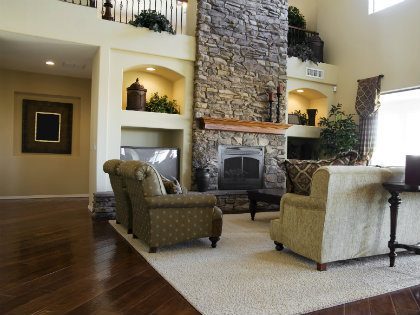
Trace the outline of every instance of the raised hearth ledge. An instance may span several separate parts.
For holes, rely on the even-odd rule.
[[[203,117],[198,119],[199,125],[201,129],[214,130],[230,131],[241,132],[282,135],[285,134],[286,130],[293,125],[285,124],[268,122],[250,121],[245,121],[233,119],[212,118],[208,117]]]

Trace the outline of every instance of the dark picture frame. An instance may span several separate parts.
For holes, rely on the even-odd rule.
[[[22,104],[22,153],[39,153],[62,154],[71,154],[72,150],[72,134],[73,112],[73,104],[69,103],[65,103],[42,101],[23,99]]]

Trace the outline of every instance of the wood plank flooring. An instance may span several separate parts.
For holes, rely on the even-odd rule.
[[[87,199],[63,199],[0,201],[0,314],[102,314],[106,315],[125,314],[200,314],[172,287],[118,234],[105,222],[92,222],[87,209]],[[420,314],[420,285],[412,288],[312,313],[320,315],[335,314]]]

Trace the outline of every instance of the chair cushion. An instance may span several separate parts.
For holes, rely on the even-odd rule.
[[[310,195],[310,190],[312,178],[316,170],[322,166],[336,165],[341,166],[346,166],[355,165],[358,155],[357,151],[348,151],[350,152],[341,153],[334,158],[323,160],[316,161],[312,160],[286,160],[285,163],[288,179],[290,180],[291,188],[291,192],[296,194],[305,195]]]

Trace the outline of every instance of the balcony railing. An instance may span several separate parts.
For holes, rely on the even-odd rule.
[[[105,19],[126,24],[135,19],[135,15],[139,15],[144,10],[150,10],[155,11],[165,16],[170,22],[176,34],[186,34],[186,28],[187,0],[105,0],[60,0],[65,2],[90,7],[94,7],[101,11],[101,16]]]
[[[288,47],[292,48],[300,46],[298,50],[294,49],[289,49],[289,52],[293,51],[291,54],[296,57],[300,57],[303,48],[306,47],[311,51],[312,51],[312,55],[309,59],[316,62],[324,62],[323,53],[324,43],[317,32],[307,30],[289,25],[288,36]]]
[[[300,28],[292,26],[289,25],[288,38],[288,44],[289,46],[293,46],[299,44],[300,44],[311,39],[312,37],[319,36],[319,33]]]

